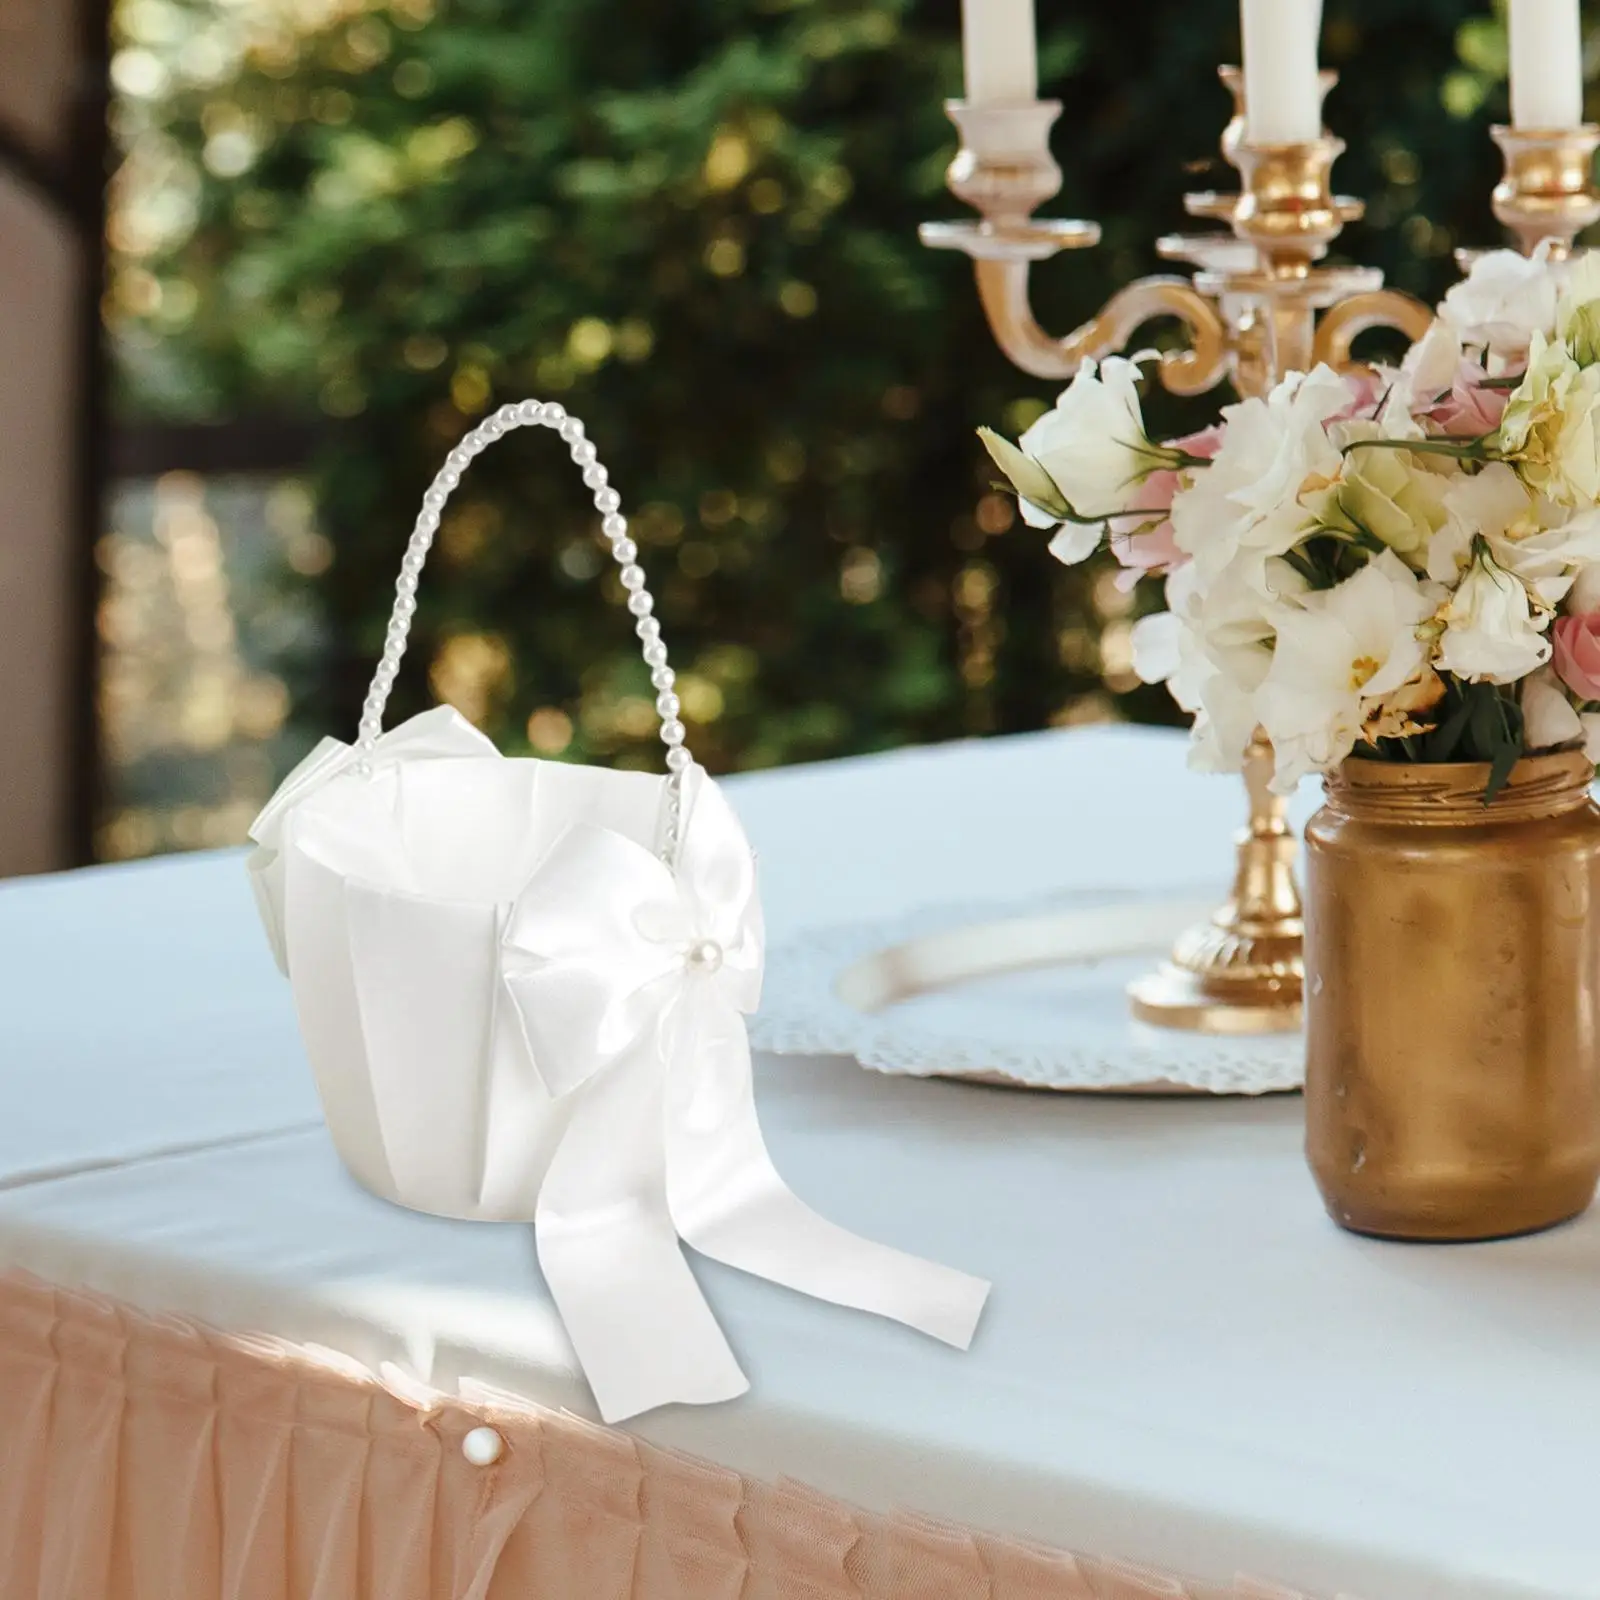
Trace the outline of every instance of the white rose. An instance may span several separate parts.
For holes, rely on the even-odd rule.
[[[1557,311],[1557,334],[1581,365],[1588,366],[1600,360],[1600,255],[1591,250],[1585,252],[1571,264],[1560,292]]]
[[[1536,334],[1550,334],[1556,322],[1557,279],[1542,248],[1530,259],[1510,250],[1487,251],[1475,260],[1466,278],[1447,293],[1440,314],[1467,346],[1485,349],[1505,362],[1521,359]]]
[[[1465,353],[1459,331],[1449,320],[1441,316],[1435,318],[1422,338],[1411,346],[1389,385],[1383,409],[1383,421],[1410,431],[1417,428],[1412,413],[1429,407],[1453,388]]]
[[[1138,362],[1113,356],[1100,363],[1086,361],[1054,407],[1023,434],[1018,442],[1023,452],[1044,469],[1077,516],[1100,519],[1127,509],[1138,486],[1154,471],[1173,468],[1183,460],[1181,453],[1152,443],[1145,432],[1137,387]],[[1033,521],[1034,526],[1051,526],[1057,518]]]
[[[1464,474],[1450,481],[1444,497],[1446,522],[1429,543],[1427,574],[1436,581],[1453,587],[1471,563],[1477,538],[1503,541],[1512,530],[1532,531],[1536,521],[1536,499],[1509,465],[1493,462],[1475,474]]]
[[[1245,548],[1262,557],[1283,555],[1314,521],[1299,499],[1302,493],[1335,479],[1342,465],[1339,451],[1328,436],[1328,422],[1350,405],[1350,390],[1344,379],[1323,365],[1308,374],[1290,374],[1264,399],[1252,398],[1223,409],[1226,431],[1216,456],[1173,501],[1172,515],[1175,541],[1209,577],[1228,565]]]
[[[1134,670],[1141,680],[1148,684],[1166,683],[1181,671],[1185,646],[1184,635],[1186,631],[1184,622],[1173,611],[1162,611],[1138,619],[1130,632]]]
[[[1600,509],[1590,508],[1521,535],[1490,539],[1490,549],[1501,566],[1516,575],[1527,587],[1538,605],[1551,611],[1567,597],[1578,575],[1600,560]]]
[[[1191,770],[1213,774],[1232,774],[1243,771],[1245,751],[1260,724],[1254,694],[1219,671],[1206,681],[1192,729],[1187,761]]]
[[[1146,682],[1164,682],[1176,703],[1196,718],[1190,740],[1189,765],[1208,772],[1235,772],[1241,769],[1244,750],[1257,724],[1253,698],[1254,684],[1235,677],[1210,657],[1197,625],[1169,611],[1141,619],[1133,628],[1134,668]],[[1259,667],[1264,670],[1267,661],[1263,651]]]
[[[1565,597],[1565,609],[1573,615],[1590,615],[1600,610],[1600,557],[1577,569],[1572,583]]]
[[[1390,436],[1374,422],[1351,423],[1338,430],[1345,452],[1338,476],[1326,489],[1302,495],[1305,505],[1321,525],[1350,538],[1371,533],[1415,568],[1426,565],[1431,539],[1447,522],[1445,498],[1451,479],[1428,465],[1425,458],[1381,445],[1363,450],[1359,444]]]
[[[1545,630],[1549,615],[1532,611],[1528,590],[1518,577],[1501,568],[1484,544],[1477,551],[1469,569],[1438,614],[1445,626],[1438,645],[1438,666],[1464,680],[1508,684],[1539,670],[1550,658],[1553,646]]]
[[[1367,704],[1382,700],[1424,670],[1427,651],[1418,631],[1433,611],[1433,601],[1399,557],[1386,550],[1348,579],[1329,590],[1308,593],[1278,610],[1276,643],[1270,667],[1256,700],[1261,722],[1271,738],[1276,756],[1275,789],[1288,793],[1309,772],[1330,770],[1347,757],[1363,731]]]
[[[1571,743],[1586,736],[1583,722],[1565,691],[1550,671],[1544,670],[1525,680],[1521,690],[1521,703],[1524,719],[1524,745],[1530,751],[1544,750]]]
[[[1491,463],[1475,474],[1453,477],[1443,498],[1448,520],[1428,544],[1427,570],[1431,579],[1453,586],[1471,564],[1478,541],[1484,542],[1497,565],[1524,582],[1538,606],[1550,610],[1562,602],[1580,572],[1600,560],[1600,510],[1590,509],[1572,513],[1532,493],[1508,464]]]
[[[1275,629],[1274,617],[1284,605],[1292,605],[1308,588],[1306,581],[1280,558],[1263,560],[1246,550],[1208,581],[1192,561],[1175,570],[1167,579],[1167,606],[1191,626],[1207,659],[1233,679],[1253,690],[1261,682],[1269,664]]]
[[[1135,668],[1146,681],[1163,681],[1179,706],[1196,717],[1190,745],[1190,766],[1210,772],[1235,772],[1241,769],[1244,751],[1258,724],[1254,697],[1271,663],[1272,626],[1267,617],[1273,591],[1292,596],[1305,586],[1283,563],[1271,563],[1272,570],[1256,573],[1257,562],[1241,560],[1208,585],[1200,582],[1192,562],[1174,571],[1167,580],[1168,612],[1140,620],[1134,630]]]
[[[1564,506],[1588,508],[1600,503],[1600,366],[1581,367],[1564,344],[1536,333],[1530,348],[1529,366],[1519,387],[1510,396],[1497,438],[1499,451],[1515,464],[1520,476],[1533,490]]]

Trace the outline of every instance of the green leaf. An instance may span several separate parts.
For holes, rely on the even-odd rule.
[[[1467,729],[1473,703],[1453,680],[1447,680],[1447,691],[1453,704],[1431,732],[1424,736],[1422,743],[1422,759],[1431,762],[1446,762],[1456,758]]]
[[[1468,725],[1473,756],[1478,760],[1494,760],[1502,746],[1504,724],[1497,705],[1498,697],[1493,693],[1492,686],[1474,685],[1470,693],[1470,708]]]
[[[1284,553],[1284,561],[1315,589],[1331,587],[1325,576],[1306,552],[1298,547],[1294,547]]]
[[[1493,698],[1499,713],[1501,733],[1492,757],[1490,773],[1483,804],[1487,805],[1498,795],[1508,782],[1512,769],[1523,754],[1525,738],[1524,724],[1521,707],[1497,692]]]

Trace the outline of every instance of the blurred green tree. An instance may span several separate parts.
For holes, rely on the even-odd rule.
[[[318,725],[349,726],[378,648],[402,545],[427,477],[473,418],[505,398],[556,397],[587,422],[631,514],[680,678],[693,749],[713,768],[745,767],[1114,714],[1172,721],[1164,695],[1133,682],[1126,636],[1132,600],[1103,568],[1064,572],[991,491],[975,425],[1025,426],[1051,396],[995,353],[963,261],[920,248],[916,223],[957,209],[942,188],[953,139],[940,103],[960,87],[955,0],[261,0],[121,0],[116,74],[124,148],[111,300],[127,414],[322,413],[339,425],[316,467],[319,516],[336,556],[317,584],[335,658],[301,693],[301,714]],[[649,689],[577,475],[547,441],[523,436],[491,453],[458,490],[427,577],[397,710],[448,696],[510,749],[654,765]],[[1230,182],[1214,151],[1228,106],[1213,69],[1238,50],[1234,0],[1145,0],[1132,10],[1059,0],[1043,6],[1042,89],[1066,102],[1055,145],[1067,177],[1055,211],[1101,219],[1106,242],[1037,272],[1040,317],[1063,330],[1154,260],[1154,237],[1180,224],[1184,189]],[[1498,168],[1485,126],[1504,105],[1504,31],[1494,15],[1467,0],[1329,0],[1325,57],[1344,74],[1328,116],[1351,146],[1337,176],[1371,208],[1340,246],[1430,298],[1450,281],[1452,246],[1496,239],[1486,200]],[[1186,409],[1152,398],[1158,426],[1196,424],[1222,397]]]

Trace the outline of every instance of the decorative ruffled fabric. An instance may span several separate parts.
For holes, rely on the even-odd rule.
[[[0,1276],[0,1586],[6,1594],[50,1600],[640,1600],[1312,1600],[1292,1590],[1245,1580],[1204,1585],[918,1517],[864,1512],[792,1482],[767,1483],[478,1388],[450,1398],[385,1369],[381,1379],[335,1354],[226,1334],[18,1276]],[[488,1425],[503,1446],[493,1465],[474,1466],[463,1447],[469,1434]]]

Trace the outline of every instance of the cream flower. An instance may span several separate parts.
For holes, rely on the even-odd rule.
[[[1551,342],[1541,332],[1533,337],[1527,374],[1508,402],[1497,439],[1499,452],[1512,462],[1529,487],[1566,507],[1591,507],[1600,502],[1600,367],[1581,367],[1561,341]]]
[[[1526,584],[1536,607],[1547,611],[1562,603],[1578,574],[1592,563],[1600,562],[1600,510],[1593,508],[1571,513],[1533,494],[1508,464],[1491,463],[1475,474],[1452,478],[1444,498],[1448,521],[1430,542],[1426,566],[1431,579],[1453,586],[1472,563],[1477,542],[1484,542],[1497,565]]]
[[[1131,641],[1134,671],[1147,684],[1169,683],[1180,675],[1184,662],[1186,625],[1172,609],[1146,615],[1135,622],[1131,631]]]
[[[1545,630],[1549,614],[1535,612],[1524,582],[1497,564],[1485,540],[1476,547],[1471,566],[1437,614],[1444,627],[1438,643],[1438,666],[1467,681],[1485,681],[1498,684],[1511,683],[1540,669],[1551,657],[1552,643]]]
[[[1276,605],[1305,591],[1304,581],[1282,562],[1273,561],[1257,573],[1253,562],[1237,562],[1209,584],[1200,583],[1193,563],[1176,569],[1167,579],[1168,612],[1143,619],[1134,627],[1134,666],[1146,682],[1165,682],[1177,704],[1196,718],[1190,749],[1190,766],[1207,772],[1237,772],[1258,722],[1255,697],[1271,665],[1273,629],[1269,613]]]
[[[1411,570],[1391,552],[1386,550],[1348,579],[1328,590],[1305,594],[1279,613],[1274,657],[1255,701],[1262,723],[1272,740],[1277,760],[1274,787],[1288,793],[1307,772],[1333,768],[1349,754],[1362,734],[1369,708],[1425,670],[1427,649],[1419,631],[1435,607]]]
[[[1254,697],[1271,659],[1266,649],[1241,653],[1233,665],[1248,669],[1242,678],[1223,668],[1208,654],[1202,636],[1192,624],[1170,618],[1176,624],[1169,639],[1158,647],[1173,653],[1172,671],[1164,680],[1176,703],[1194,717],[1187,760],[1193,770],[1214,773],[1233,773],[1242,770],[1244,753],[1259,723]],[[1147,671],[1156,667],[1149,635],[1135,644]]]
[[[1110,518],[1131,509],[1153,510],[1141,504],[1140,488],[1152,474],[1174,470],[1185,463],[1184,451],[1151,442],[1145,432],[1137,389],[1138,361],[1113,356],[1100,363],[1086,361],[1054,407],[1029,428],[1016,446],[987,428],[978,430],[988,452],[1016,490],[1024,521],[1035,528],[1060,528],[1050,545],[1050,553],[1065,564],[1078,564],[1096,551]]]
[[[1585,738],[1584,723],[1552,672],[1546,670],[1526,679],[1521,688],[1521,703],[1524,719],[1524,746],[1531,751],[1545,750],[1572,743]]]
[[[1524,741],[1528,750],[1544,750],[1582,740],[1585,756],[1600,766],[1600,713],[1578,713],[1551,672],[1544,671],[1525,681],[1522,690],[1522,706],[1524,717]]]
[[[1505,538],[1490,539],[1490,549],[1499,563],[1522,580],[1539,606],[1552,611],[1567,596],[1579,572],[1600,559],[1600,509],[1590,507],[1532,531],[1514,528]]]
[[[1077,516],[1103,518],[1128,509],[1135,490],[1151,472],[1181,465],[1181,453],[1153,443],[1146,435],[1137,387],[1138,361],[1112,356],[1101,363],[1086,361],[1054,406],[1020,437],[1020,449],[1043,468]],[[1049,526],[1054,518],[1033,525]]]
[[[1302,492],[1324,487],[1338,475],[1342,459],[1328,435],[1328,423],[1349,407],[1350,391],[1344,379],[1323,365],[1308,374],[1289,374],[1265,399],[1251,398],[1223,409],[1226,431],[1221,448],[1210,464],[1174,502],[1172,518],[1177,546],[1191,556],[1207,578],[1226,568],[1243,549],[1263,560],[1286,553],[1314,521],[1299,500]]]
[[[1459,330],[1445,317],[1436,317],[1422,337],[1408,351],[1390,386],[1384,410],[1385,417],[1406,415],[1426,408],[1451,389],[1461,366],[1464,350]]]
[[[1558,298],[1556,331],[1579,365],[1587,367],[1600,361],[1600,256],[1590,250],[1579,257],[1570,268]]]
[[[1544,248],[1528,259],[1511,250],[1489,251],[1475,259],[1466,279],[1452,288],[1446,295],[1439,315],[1453,328],[1465,345],[1488,350],[1502,362],[1517,362],[1527,352],[1536,334],[1547,335],[1555,325],[1557,285]]]
[[[1600,611],[1600,559],[1596,559],[1578,568],[1564,600],[1565,610],[1574,615],[1589,615]]]
[[[1475,474],[1464,474],[1450,482],[1445,495],[1446,522],[1430,542],[1427,564],[1429,578],[1452,587],[1471,564],[1475,541],[1482,538],[1497,544],[1537,531],[1537,500],[1509,465],[1494,462]]]
[[[1418,570],[1426,565],[1431,539],[1447,522],[1445,499],[1450,480],[1427,464],[1426,458],[1386,447],[1360,448],[1361,442],[1387,437],[1386,431],[1373,422],[1352,422],[1337,430],[1346,450],[1338,476],[1327,488],[1302,495],[1302,501],[1322,526],[1352,539],[1370,533]]]

